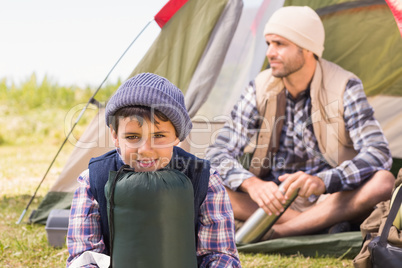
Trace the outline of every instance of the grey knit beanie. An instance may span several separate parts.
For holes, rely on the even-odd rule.
[[[177,131],[179,140],[183,141],[191,131],[192,127],[192,123],[185,106],[183,93],[178,88],[165,78],[151,73],[141,73],[125,81],[117,90],[107,103],[105,115],[107,127],[110,125],[111,118],[120,108],[139,105],[151,107],[165,114],[172,123]]]
[[[323,24],[317,13],[311,8],[307,6],[287,6],[279,9],[273,14],[267,23],[264,30],[264,36],[268,34],[275,34],[283,37],[303,48],[311,51],[321,59],[324,48],[325,32]]]

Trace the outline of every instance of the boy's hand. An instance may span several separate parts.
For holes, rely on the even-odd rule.
[[[241,184],[240,189],[243,191],[248,193],[253,201],[269,215],[273,214],[278,215],[284,210],[283,205],[286,201],[284,195],[280,192],[276,183],[269,181],[264,181],[256,177],[251,177],[246,180]]]
[[[307,198],[313,194],[317,196],[321,195],[321,194],[325,193],[326,188],[324,182],[320,178],[316,176],[310,175],[301,171],[291,174],[285,174],[278,177],[279,181],[283,182],[283,188],[285,192],[285,198],[288,199],[297,188],[301,188],[298,193],[298,196],[305,197]]]

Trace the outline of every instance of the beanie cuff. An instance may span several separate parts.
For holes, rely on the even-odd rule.
[[[132,106],[146,106],[159,111],[167,117],[174,127],[177,133],[179,140],[182,141],[188,136],[192,128],[192,123],[185,106],[183,93],[180,90],[166,79],[151,73],[143,73],[131,78],[121,85],[115,94],[111,98],[107,104],[105,114],[106,125],[109,127],[112,118],[119,109]]]

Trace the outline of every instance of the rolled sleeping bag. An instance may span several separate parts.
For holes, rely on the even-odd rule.
[[[109,179],[105,187],[105,194],[107,201],[107,206],[111,243],[111,266],[115,268],[123,267],[160,268],[186,268],[197,267],[194,227],[194,197],[192,183],[186,175],[174,169],[163,169],[158,171],[148,172],[123,172],[119,175],[115,172],[109,173]],[[113,190],[113,179],[117,179]]]

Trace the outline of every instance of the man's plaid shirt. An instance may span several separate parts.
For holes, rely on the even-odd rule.
[[[392,164],[392,158],[388,146],[388,142],[384,136],[379,124],[373,116],[374,112],[367,100],[361,81],[357,79],[352,79],[347,83],[343,99],[345,128],[353,142],[354,148],[359,154],[351,160],[343,162],[340,166],[333,168],[322,159],[316,138],[313,131],[312,125],[307,122],[311,115],[311,100],[308,88],[295,99],[287,92],[286,108],[284,126],[281,133],[279,150],[273,158],[270,175],[262,179],[278,182],[277,177],[283,174],[303,171],[309,174],[318,176],[324,181],[327,193],[355,189],[376,172],[383,169],[389,170]],[[231,121],[226,123],[214,144],[207,149],[206,157],[223,178],[225,185],[236,191],[244,180],[254,175],[244,168],[236,159],[243,154],[243,150],[253,136],[258,132],[261,122],[256,103],[256,90],[253,80],[242,94],[239,100],[231,112]]]

